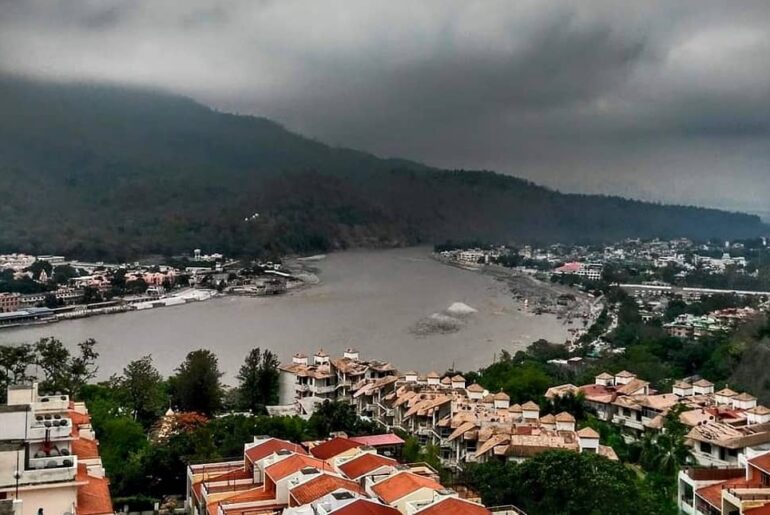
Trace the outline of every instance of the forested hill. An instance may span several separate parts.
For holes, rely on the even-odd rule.
[[[391,246],[457,239],[556,241],[607,241],[629,236],[654,237],[730,238],[752,236],[768,232],[758,217],[697,208],[656,205],[611,197],[561,194],[519,179],[489,172],[443,171],[403,160],[381,159],[366,153],[331,147],[291,133],[270,120],[220,113],[182,97],[146,90],[99,85],[39,83],[5,76],[0,82],[0,251],[54,252],[83,257],[121,259],[148,254],[170,254],[198,247],[233,254],[291,250],[305,252],[350,246]]]

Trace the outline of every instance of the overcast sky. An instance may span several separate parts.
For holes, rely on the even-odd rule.
[[[0,0],[0,70],[58,79],[97,79],[157,86],[181,93],[223,110],[267,116],[296,131],[329,143],[372,151],[380,155],[406,157],[445,167],[486,168],[523,177],[567,191],[620,193],[632,197],[770,212],[770,1],[646,0],[631,1],[465,0],[374,1],[141,0]]]

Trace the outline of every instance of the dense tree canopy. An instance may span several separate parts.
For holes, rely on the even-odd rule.
[[[595,454],[564,451],[550,451],[520,463],[494,461],[470,466],[466,472],[467,479],[481,494],[483,502],[489,506],[515,504],[530,515],[625,515],[639,512],[640,506],[644,506],[644,513],[652,515],[674,513],[670,500],[659,498],[650,486],[639,479],[635,472],[618,462],[614,462]]]
[[[219,369],[217,357],[209,350],[201,349],[189,353],[182,364],[177,369],[175,375],[169,378],[169,384],[173,405],[183,411],[198,412],[207,415],[215,414],[222,406],[224,392],[220,380],[223,374]]]
[[[249,352],[237,376],[239,383],[238,395],[241,408],[256,413],[265,412],[265,406],[278,404],[278,385],[279,373],[278,369],[279,361],[276,355],[269,350],[262,350],[258,347]]]

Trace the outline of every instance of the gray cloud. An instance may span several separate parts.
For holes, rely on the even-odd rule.
[[[770,183],[770,4],[763,0],[729,4],[711,0],[664,2],[447,0],[414,2],[254,0],[205,1],[201,0],[0,0],[0,69],[44,78],[105,80],[162,87],[191,96],[217,108],[272,117],[302,133],[335,144],[421,160],[441,166],[497,169],[570,191],[594,191],[747,210],[767,210]]]

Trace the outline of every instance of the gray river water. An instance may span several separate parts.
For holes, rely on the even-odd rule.
[[[475,369],[491,362],[502,348],[514,352],[540,337],[561,343],[566,337],[566,327],[552,315],[535,315],[519,311],[505,284],[476,272],[457,269],[432,260],[426,248],[337,252],[315,263],[322,284],[281,296],[256,298],[226,297],[187,305],[81,319],[46,325],[0,331],[0,343],[30,342],[44,336],[56,336],[71,346],[87,338],[98,340],[100,379],[119,371],[129,361],[150,353],[163,374],[169,374],[191,349],[208,348],[217,353],[226,381],[231,382],[249,349],[258,346],[271,349],[285,360],[298,351],[310,354],[320,347],[335,356],[348,346],[358,348],[362,358],[390,359],[399,369],[435,370],[442,372],[453,365],[460,370]],[[413,329],[426,317],[444,311],[454,302],[462,302],[476,309],[476,313],[465,318],[456,332],[417,334]]]

